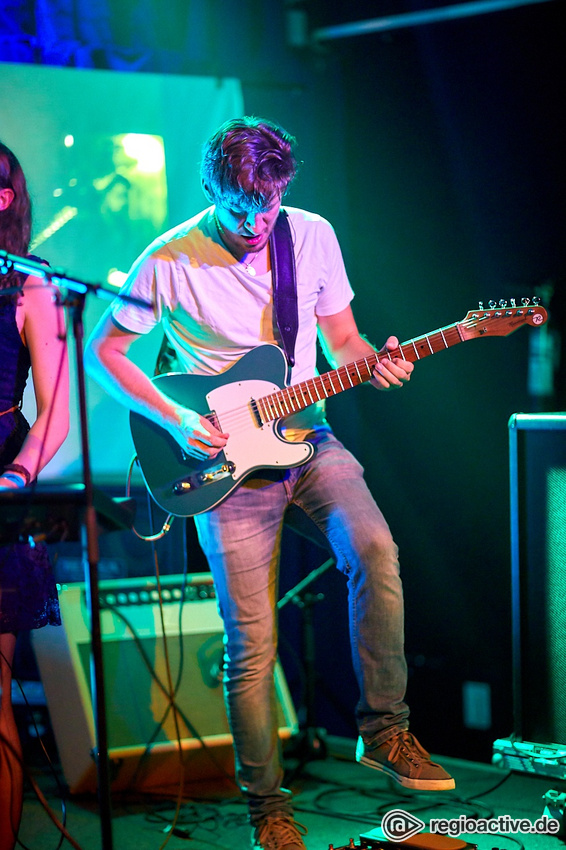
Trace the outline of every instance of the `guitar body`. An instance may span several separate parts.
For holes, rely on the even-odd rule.
[[[185,454],[173,437],[164,429],[137,413],[130,413],[130,424],[134,444],[145,483],[156,503],[168,513],[178,516],[190,516],[205,512],[221,502],[240,484],[258,470],[268,468],[289,468],[301,465],[312,457],[315,449],[309,442],[290,442],[279,433],[279,420],[261,424],[253,400],[279,390],[286,385],[287,367],[284,354],[277,346],[266,344],[248,352],[227,371],[215,376],[180,374],[166,374],[152,379],[160,391],[183,406],[194,410],[203,416],[214,414],[222,430],[230,434],[225,450],[211,460],[200,462]]]

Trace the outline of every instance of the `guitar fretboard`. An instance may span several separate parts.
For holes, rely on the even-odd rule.
[[[414,362],[450,347],[465,340],[458,322],[428,334],[420,336],[401,344],[395,350],[376,353],[329,371],[256,400],[257,410],[263,424],[300,411],[317,402],[369,381],[378,362],[398,358]]]

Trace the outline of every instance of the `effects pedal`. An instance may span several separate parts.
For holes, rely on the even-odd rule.
[[[360,835],[360,843],[356,844],[351,837],[349,844],[337,847],[330,843],[328,850],[404,850],[404,848],[411,848],[411,850],[477,850],[477,845],[455,838],[423,832],[402,841],[391,841],[379,834],[382,830],[376,829],[371,832]]]

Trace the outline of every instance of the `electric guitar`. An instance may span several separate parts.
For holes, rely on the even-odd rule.
[[[209,510],[225,500],[235,488],[257,470],[268,468],[292,468],[306,463],[314,454],[314,447],[307,441],[290,442],[280,432],[280,420],[315,403],[370,380],[377,362],[399,358],[414,362],[468,340],[490,336],[507,336],[525,324],[540,326],[547,321],[547,311],[534,300],[522,299],[521,305],[490,302],[490,309],[471,310],[463,320],[403,343],[394,351],[376,353],[291,386],[286,385],[287,366],[283,350],[272,344],[261,345],[246,354],[224,373],[212,376],[171,373],[152,378],[159,390],[180,404],[197,412],[221,430],[230,434],[226,447],[215,458],[199,461],[187,454],[167,431],[138,413],[130,413],[130,423],[133,440],[144,481],[155,502],[168,513],[177,516],[192,516]]]

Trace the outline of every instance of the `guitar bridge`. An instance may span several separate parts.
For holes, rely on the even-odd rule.
[[[228,461],[208,468],[204,471],[199,471],[176,482],[172,488],[174,494],[180,495],[197,488],[220,480],[234,474],[236,468],[233,462]]]

